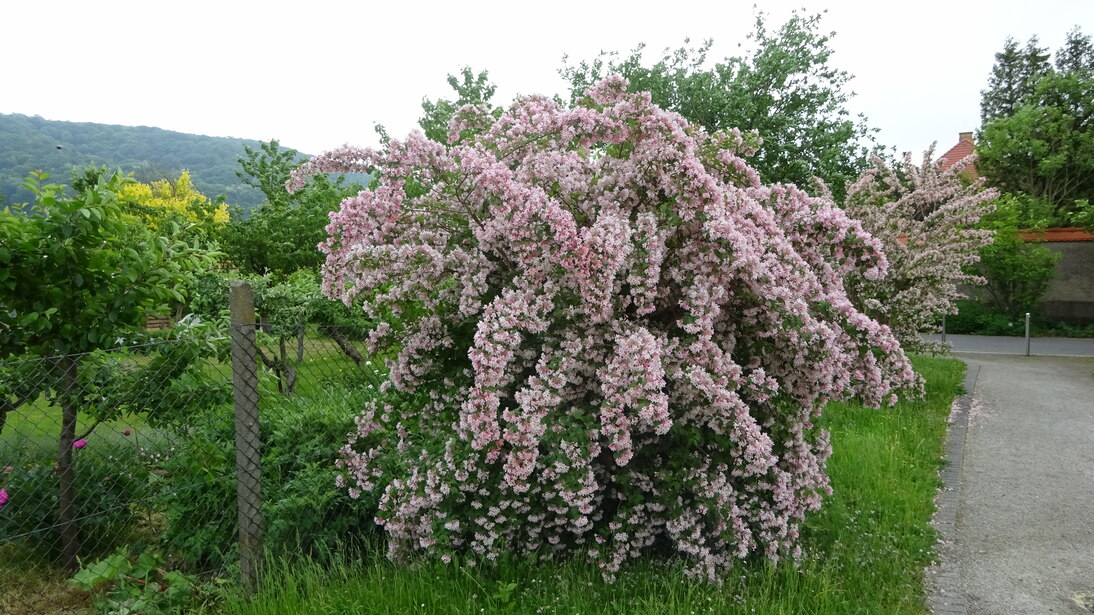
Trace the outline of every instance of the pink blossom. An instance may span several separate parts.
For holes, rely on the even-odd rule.
[[[4,489],[0,489],[0,508],[7,504],[10,498],[8,492]]]
[[[910,153],[894,168],[890,168],[879,158],[873,159],[873,166],[848,187],[844,210],[861,222],[861,227],[882,243],[890,264],[885,275],[867,275],[851,267],[844,272],[848,296],[864,313],[890,324],[894,336],[907,351],[936,352],[946,349],[941,343],[923,342],[920,332],[938,330],[936,320],[940,314],[955,313],[956,301],[964,297],[966,288],[983,284],[983,279],[967,272],[979,261],[979,249],[993,241],[993,232],[975,228],[982,216],[992,211],[997,191],[983,188],[983,179],[968,184],[960,172],[972,160],[966,160],[944,172],[933,158],[933,147],[925,153],[921,166],[913,164]]]
[[[891,265],[880,240],[825,197],[812,197],[794,186],[764,185],[745,159],[756,140],[737,131],[710,134],[651,104],[649,95],[628,93],[624,79],[612,78],[592,88],[582,105],[568,109],[541,95],[519,99],[499,118],[472,107],[459,110],[449,127],[449,144],[435,143],[416,132],[377,151],[345,147],[316,158],[294,176],[294,185],[311,172],[376,170],[376,186],[344,200],[327,227],[323,291],[332,299],[359,306],[377,324],[368,336],[369,351],[390,357],[383,399],[366,405],[338,458],[339,483],[354,499],[369,491],[380,497],[376,520],[388,533],[388,556],[399,561],[416,553],[440,559],[460,555],[470,566],[497,558],[504,549],[521,554],[580,554],[613,579],[623,565],[665,543],[690,563],[690,574],[717,582],[741,559],[755,555],[774,561],[797,554],[800,524],[830,490],[825,464],[831,452],[828,435],[813,424],[828,400],[857,398],[876,405],[920,384],[891,327],[880,324],[848,294],[848,281],[883,279]]]
[[[122,431],[124,436],[128,436],[132,433],[131,429],[127,428]]]
[[[72,446],[75,449],[82,449],[88,445],[88,441],[84,439],[73,441]]]

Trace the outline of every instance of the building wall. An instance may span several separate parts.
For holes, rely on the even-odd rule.
[[[1062,255],[1056,266],[1056,274],[1040,304],[1041,312],[1048,318],[1079,323],[1094,323],[1094,241],[1079,241],[1077,242],[1051,242],[1040,244],[1048,249]]]

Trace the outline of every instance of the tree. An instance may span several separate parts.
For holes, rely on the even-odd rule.
[[[1043,202],[1052,209],[1052,224],[1068,224],[1081,208],[1081,201],[1094,200],[1094,78],[1092,74],[1090,38],[1073,29],[1064,48],[1057,52],[1056,70],[1047,65],[1047,56],[1037,47],[1033,38],[1027,48],[1027,62],[1021,66],[1035,64],[1035,69],[1026,70],[1018,81],[1021,86],[1010,107],[999,102],[1003,90],[994,86],[984,92],[983,106],[994,109],[993,114],[985,117],[978,144],[978,169],[991,184],[1006,192],[1025,197],[1019,200],[1028,203]],[[1002,69],[998,60],[995,72]]]
[[[65,564],[75,568],[79,551],[74,495],[75,481],[72,454],[79,404],[77,389],[81,363],[89,352],[113,346],[119,334],[138,328],[146,313],[183,298],[178,289],[189,274],[211,261],[205,252],[168,235],[156,235],[123,211],[118,196],[132,180],[110,172],[74,196],[66,197],[61,185],[43,184],[47,175],[34,172],[24,185],[36,198],[28,210],[6,209],[0,212],[0,304],[4,305],[5,319],[0,325],[0,357],[33,356],[50,369],[37,380],[40,385],[36,391],[18,391],[24,402],[51,388],[62,413],[58,463],[60,479],[59,505]],[[6,398],[3,408],[9,411],[13,404]]]
[[[873,405],[893,401],[892,393],[919,383],[892,333],[853,307],[843,288],[843,278],[854,268],[873,278],[887,266],[879,243],[833,204],[786,185],[764,186],[741,157],[756,145],[737,132],[707,132],[656,106],[617,77],[596,85],[570,110],[541,95],[518,99],[499,119],[471,106],[456,112],[448,133],[464,135],[448,146],[416,133],[379,151],[346,147],[313,158],[294,173],[293,187],[315,172],[376,170],[376,186],[342,202],[325,241],[324,290],[333,299],[359,303],[373,321],[369,349],[390,357],[387,394],[365,408],[340,461],[342,483],[354,498],[366,490],[382,494],[378,513],[394,559],[420,552],[440,559],[494,560],[504,550],[531,555],[570,554],[596,562],[610,579],[629,558],[668,550],[690,560],[692,574],[716,580],[751,553],[775,560],[796,552],[800,523],[827,490],[828,437],[812,423],[830,399],[860,397]]]
[[[643,63],[641,45],[623,60],[615,53],[603,55],[597,60],[564,67],[560,72],[571,85],[571,101],[581,100],[586,88],[609,74],[620,74],[630,82],[632,91],[649,91],[655,104],[677,112],[710,132],[733,129],[758,132],[763,142],[749,162],[759,171],[762,181],[811,186],[813,177],[820,177],[841,197],[845,185],[868,166],[868,150],[873,146],[872,133],[862,116],[853,117],[845,106],[851,95],[845,89],[853,76],[830,65],[832,51],[828,44],[834,33],[820,32],[821,14],[807,16],[796,12],[775,33],[768,30],[762,12],[756,15],[755,31],[748,37],[756,46],[750,57],[727,57],[712,68],[706,67],[710,40],[696,48],[681,47],[648,68]]]
[[[1026,241],[1019,231],[1045,226],[1045,220],[1032,219],[1030,214],[1033,208],[1020,197],[1005,195],[997,199],[995,211],[986,216],[981,225],[995,233],[994,241],[980,249],[980,260],[972,270],[986,280],[986,284],[977,291],[978,299],[994,308],[998,312],[1018,322],[1026,312],[1034,312],[1037,303],[1047,290],[1054,275],[1055,265],[1061,256],[1040,245]]]
[[[981,112],[982,124],[986,125],[995,120],[1012,116],[1020,107],[1031,102],[1038,82],[1050,69],[1047,50],[1038,46],[1038,40],[1035,35],[1028,42],[1025,49],[1019,49],[1017,41],[1008,36],[1003,51],[995,54],[996,61],[993,66],[987,89],[982,91]]]
[[[930,149],[924,155],[921,165],[912,164],[911,154],[906,154],[902,164],[892,169],[880,158],[874,158],[874,165],[849,187],[843,208],[850,217],[861,222],[864,229],[882,242],[890,265],[886,277],[871,279],[853,270],[846,281],[848,296],[864,313],[889,326],[907,352],[937,352],[943,350],[942,344],[923,342],[919,333],[939,328],[934,323],[939,315],[956,313],[956,301],[964,297],[964,288],[984,284],[984,279],[967,271],[980,261],[980,250],[992,241],[993,231],[976,228],[982,217],[993,210],[991,202],[997,195],[996,190],[983,190],[981,181],[968,184],[963,177],[963,170],[972,160],[960,161],[943,172]]]
[[[186,239],[211,246],[217,243],[229,220],[228,205],[220,200],[211,200],[195,188],[188,171],[183,170],[175,181],[165,179],[146,183],[129,183],[122,187],[119,197],[125,210],[140,219],[155,233],[165,232],[169,225],[178,226]]]
[[[354,184],[348,185],[342,176],[333,181],[324,173],[311,178],[306,188],[291,195],[285,190],[285,184],[298,161],[299,154],[294,150],[283,150],[276,140],[261,144],[260,151],[245,147],[245,155],[239,158],[239,176],[246,184],[262,189],[267,201],[252,210],[248,216],[237,210],[224,234],[223,247],[231,262],[244,272],[261,275],[269,273],[281,279],[300,269],[317,270],[324,259],[316,246],[327,237],[325,230],[330,212],[336,209],[341,199],[358,191],[360,186]]]
[[[1063,74],[1069,74],[1084,77],[1094,77],[1094,42],[1089,35],[1083,35],[1080,28],[1076,27],[1068,33],[1063,47],[1056,51],[1055,65],[1056,71]]]
[[[491,110],[491,113],[500,114],[501,109],[493,107],[490,102],[496,91],[496,86],[489,81],[487,70],[475,74],[468,66],[461,69],[462,81],[454,75],[448,74],[447,81],[457,96],[456,100],[439,99],[435,102],[426,99],[422,101],[423,115],[418,122],[427,138],[443,143],[449,143],[448,125],[457,110],[465,105],[479,105]]]
[[[236,157],[239,168],[235,175],[246,185],[260,190],[265,198],[265,203],[277,206],[289,205],[291,195],[285,189],[284,182],[292,171],[300,162],[301,156],[296,150],[281,147],[278,140],[274,139],[268,142],[259,142],[259,150],[254,149],[244,144],[244,155]]]

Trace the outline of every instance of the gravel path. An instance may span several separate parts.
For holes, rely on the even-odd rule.
[[[967,356],[979,366],[978,380],[967,409],[968,422],[956,495],[956,543],[942,547],[942,569],[951,571],[958,590],[945,607],[932,600],[936,613],[967,613],[971,615],[1011,615],[1057,613],[1078,615],[1094,613],[1094,377],[1094,359],[1039,356],[1032,357],[979,354]]]

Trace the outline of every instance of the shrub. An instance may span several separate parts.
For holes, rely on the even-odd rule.
[[[460,108],[450,126],[450,147],[415,134],[378,152],[347,147],[323,155],[300,167],[292,185],[311,172],[377,171],[374,188],[344,201],[328,227],[323,290],[348,304],[357,301],[377,324],[369,335],[373,353],[390,348],[390,398],[368,405],[339,461],[350,495],[382,494],[378,513],[395,559],[420,551],[441,559],[493,560],[504,552],[577,554],[599,564],[610,579],[627,559],[657,550],[690,558],[693,573],[717,580],[739,558],[757,554],[773,559],[796,552],[800,523],[827,491],[828,436],[812,423],[829,399],[859,397],[874,406],[919,383],[891,331],[857,310],[846,297],[842,279],[856,269],[869,278],[883,275],[887,264],[879,243],[831,203],[785,185],[764,186],[743,159],[757,141],[736,131],[711,134],[651,104],[648,94],[627,94],[625,81],[615,77],[600,84],[573,110],[537,96],[520,99],[499,119],[476,107]]]
[[[965,298],[965,287],[984,284],[985,280],[969,270],[980,261],[981,249],[992,242],[993,230],[976,228],[982,217],[993,210],[991,202],[997,194],[995,190],[983,190],[983,180],[968,184],[961,175],[971,160],[960,161],[945,172],[933,159],[933,148],[925,153],[922,165],[916,167],[907,153],[901,165],[891,169],[879,158],[874,159],[873,166],[848,187],[844,208],[848,215],[860,221],[865,229],[882,242],[890,265],[886,277],[870,279],[853,270],[847,281],[848,293],[857,307],[875,319],[888,325],[906,350],[917,352],[943,350],[943,344],[923,341],[919,336],[922,331],[938,331],[937,317],[942,314],[956,314],[956,300]]]
[[[100,554],[108,551],[129,536],[139,504],[150,495],[147,472],[138,465],[122,463],[95,450],[97,442],[92,442],[87,448],[76,452],[75,468],[77,479],[74,500],[78,511],[77,526],[82,542],[84,556]],[[53,463],[39,463],[29,462],[0,471],[0,486],[8,495],[7,501],[0,509],[0,541],[9,541],[23,545],[46,561],[53,561],[61,557],[60,524],[58,505],[60,478]]]
[[[260,429],[262,434],[263,510],[266,552],[277,556],[342,554],[360,547],[371,535],[365,528],[372,525],[376,505],[350,499],[344,491],[335,489],[334,461],[345,435],[353,429],[353,416],[344,408],[361,406],[368,391],[332,387],[326,392],[334,402],[304,397],[289,398],[277,396],[260,410]],[[164,464],[169,477],[159,499],[168,517],[163,546],[197,571],[222,569],[238,559],[238,514],[235,475],[234,425],[231,410],[225,409],[200,418],[180,449]]]
[[[1026,312],[1035,312],[1037,303],[1047,290],[1055,272],[1055,265],[1061,256],[1039,245],[1025,241],[1019,234],[1020,229],[1043,227],[1043,221],[1030,217],[1028,212],[1035,211],[1035,207],[1019,197],[1005,195],[996,201],[996,211],[985,218],[984,226],[995,231],[995,241],[990,245],[981,248],[981,256],[977,271],[987,280],[987,284],[978,294],[978,299],[1013,319],[1022,318]]]

